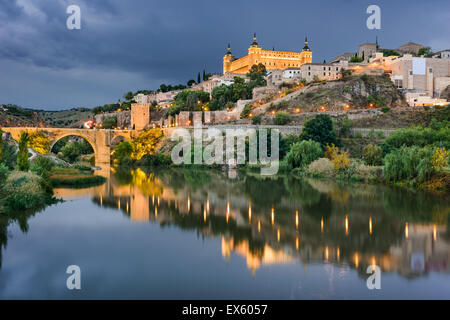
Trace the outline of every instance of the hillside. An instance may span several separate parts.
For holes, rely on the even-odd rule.
[[[88,120],[93,118],[93,113],[92,115],[91,109],[83,108],[74,108],[69,110],[55,111],[48,111],[42,110],[38,111],[39,116],[43,119],[45,123],[52,127],[78,127],[82,126],[84,122]]]
[[[20,107],[15,105],[11,105],[0,105],[0,126],[8,127],[21,126],[33,126],[31,127],[39,126],[44,127],[46,125],[36,110],[29,109]]]
[[[43,127],[79,127],[87,120],[92,119],[92,113],[90,109],[84,108],[76,108],[68,110],[56,111],[36,110],[22,107],[15,105],[8,104],[8,105],[0,105],[0,126],[30,126],[34,127],[38,126]]]
[[[263,114],[273,111],[284,111],[289,113],[345,110],[347,105],[351,109],[364,109],[370,107],[383,106],[394,107],[407,105],[402,94],[394,85],[388,77],[382,76],[354,76],[334,81],[326,81],[313,83],[283,97],[268,103],[262,107]]]

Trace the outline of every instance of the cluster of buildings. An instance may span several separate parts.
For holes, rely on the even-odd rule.
[[[232,54],[230,44],[223,58],[223,75],[213,75],[207,80],[192,86],[189,90],[197,90],[207,92],[211,95],[215,87],[232,84],[235,76],[244,78],[252,66],[256,64],[262,64],[266,67],[267,73],[266,79],[268,88],[275,88],[284,83],[303,81],[331,81],[341,79],[343,70],[348,70],[357,75],[365,74],[370,75],[387,75],[399,90],[403,92],[408,103],[412,106],[441,105],[449,104],[446,99],[441,99],[441,94],[450,84],[450,49],[436,52],[426,57],[418,55],[423,45],[411,42],[405,44],[395,49],[381,49],[377,41],[373,43],[364,43],[360,45],[357,52],[346,52],[333,59],[328,63],[312,63],[312,53],[306,37],[302,50],[298,52],[267,50],[262,49],[257,40],[255,33],[247,55],[237,58]],[[180,90],[166,92],[155,92],[149,95],[139,94],[134,97],[136,104],[132,106],[131,117],[132,127],[138,129],[150,125],[150,105],[155,102],[162,107],[169,107]],[[239,111],[232,115],[224,111],[219,111],[225,114],[218,114],[210,117],[212,122],[232,120],[239,117]],[[183,114],[179,119],[170,119],[167,126],[192,124],[194,119],[186,120],[190,117]],[[383,54],[395,52],[401,55],[385,55]]]

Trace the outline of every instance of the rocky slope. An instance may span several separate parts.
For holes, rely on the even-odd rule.
[[[402,94],[394,85],[388,77],[384,76],[353,76],[348,78],[342,79],[335,81],[328,81],[313,83],[284,97],[263,106],[261,111],[265,112],[278,111],[283,111],[291,113],[322,111],[330,111],[345,110],[346,108],[357,109],[362,109],[370,107],[383,106],[391,107],[404,106],[408,106]]]

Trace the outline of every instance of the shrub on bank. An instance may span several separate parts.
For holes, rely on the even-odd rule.
[[[53,193],[51,187],[45,180],[34,173],[30,172],[13,171],[8,177],[5,182],[2,190],[4,195],[4,199],[2,199],[2,205],[7,212],[41,207],[47,204],[52,198]]]
[[[427,147],[421,148],[415,146],[413,147],[403,147],[388,154],[384,159],[385,164],[383,172],[386,179],[388,181],[396,182],[404,180],[408,180],[414,182],[417,178],[418,182],[422,182],[431,177],[431,176],[434,171],[432,160],[433,153],[433,149]]]
[[[290,151],[286,156],[286,161],[288,165],[292,168],[299,168],[304,167],[308,165],[315,160],[322,156],[323,152],[320,143],[310,140],[306,140],[294,143],[291,147]]]
[[[288,124],[291,120],[291,116],[288,113],[284,112],[277,112],[275,116],[274,123],[277,125],[284,125]]]
[[[334,173],[334,168],[333,164],[329,159],[325,158],[320,158],[310,163],[307,170],[309,174],[320,176],[332,176]]]
[[[362,157],[366,164],[374,166],[383,164],[382,163],[383,153],[383,151],[380,146],[370,144],[363,148],[362,153]]]

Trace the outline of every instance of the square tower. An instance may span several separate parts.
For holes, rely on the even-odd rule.
[[[146,128],[150,123],[150,104],[146,103],[148,104],[132,104],[131,107],[131,125],[132,129],[137,130],[142,130]]]

